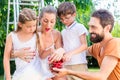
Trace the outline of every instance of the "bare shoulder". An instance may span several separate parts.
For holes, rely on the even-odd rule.
[[[120,44],[120,38],[115,38],[111,39],[108,43],[110,44],[108,45],[115,44],[113,45],[117,44],[116,45]]]
[[[58,36],[61,35],[60,31],[56,30],[53,30],[53,34],[54,36]]]
[[[60,31],[57,30],[53,30],[53,35],[55,40],[60,39],[61,35]]]
[[[12,38],[12,34],[15,32],[11,32],[7,35],[6,39],[11,40]]]
[[[9,48],[9,51],[12,47],[12,41],[13,43],[12,38],[12,32],[8,34],[6,38],[6,43],[5,47],[10,47],[6,49],[8,50]]]

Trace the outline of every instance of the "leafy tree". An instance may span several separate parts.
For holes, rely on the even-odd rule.
[[[116,22],[113,29],[112,34],[114,37],[120,37],[120,32],[119,34],[120,30],[120,24],[117,20]]]
[[[7,17],[6,14],[7,16],[7,0],[0,0],[0,66],[1,64],[0,69],[0,74],[4,73],[3,72],[3,67],[1,62],[4,62],[2,61],[4,50],[4,45],[6,37],[6,23],[7,19],[6,21]]]
[[[4,45],[6,37],[6,25],[7,19],[6,21],[7,17],[7,0],[0,0],[0,56],[1,58],[4,51]]]

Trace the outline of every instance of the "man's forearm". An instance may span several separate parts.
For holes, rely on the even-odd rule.
[[[107,80],[105,79],[104,78],[102,75],[99,75],[99,72],[93,72],[95,73],[91,72],[78,72],[70,70],[69,69],[67,73],[69,74],[67,75],[73,75],[80,78],[87,80]]]

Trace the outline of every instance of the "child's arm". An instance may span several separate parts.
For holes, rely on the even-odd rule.
[[[11,80],[10,67],[10,54],[12,50],[12,40],[11,35],[8,35],[6,39],[6,41],[4,53],[4,57],[3,61],[4,65],[4,69],[6,77],[6,80]]]
[[[66,53],[64,56],[64,59],[65,61],[69,61],[73,55],[78,54],[76,53],[81,53],[83,51],[87,49],[87,45],[86,34],[85,33],[80,36],[80,41],[81,45],[75,49]]]

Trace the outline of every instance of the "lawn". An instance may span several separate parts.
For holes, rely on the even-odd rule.
[[[4,80],[4,79],[3,75],[0,75],[0,80]]]
[[[99,71],[99,68],[89,68],[89,71],[94,72]]]

